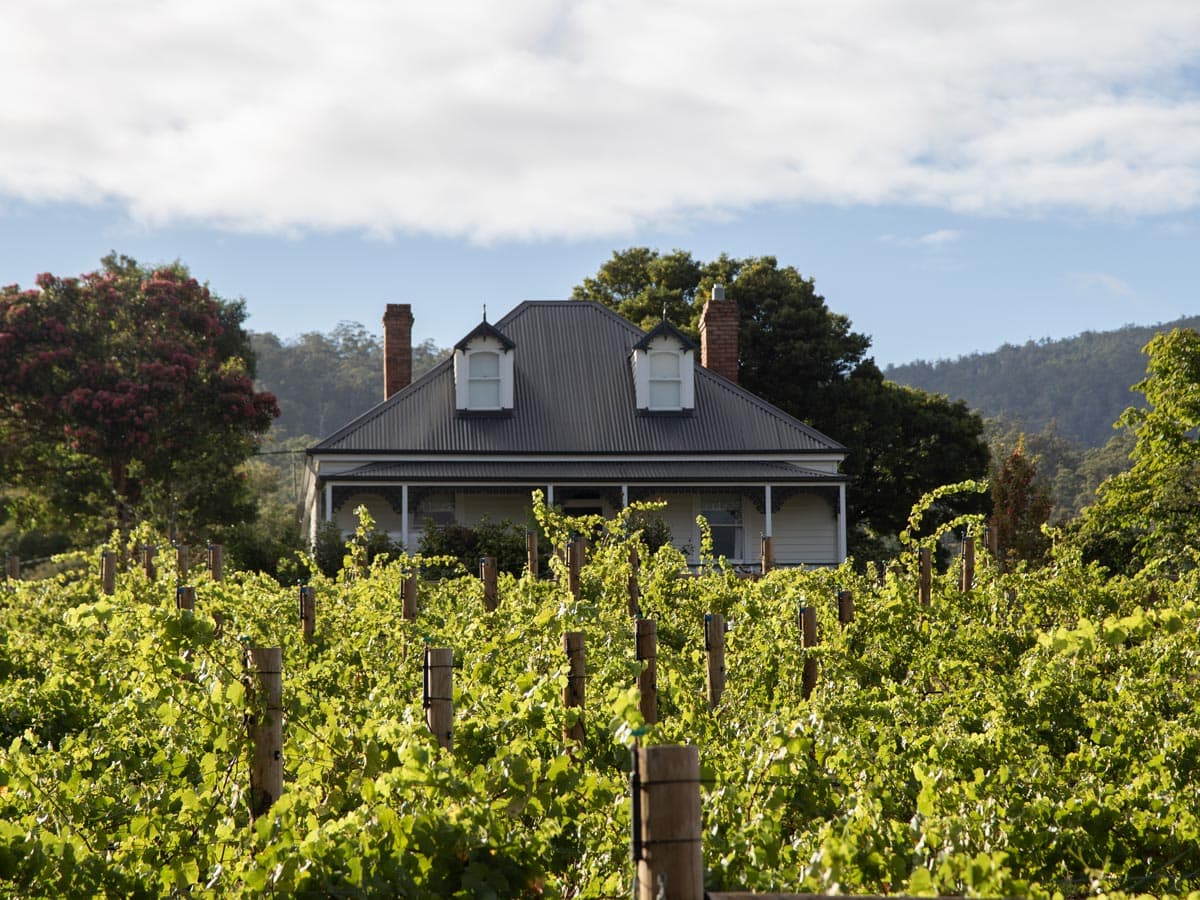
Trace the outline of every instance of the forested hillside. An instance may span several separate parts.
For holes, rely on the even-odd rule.
[[[1087,447],[1101,447],[1113,436],[1112,424],[1127,407],[1141,404],[1142,397],[1129,389],[1145,375],[1146,359],[1142,349],[1155,333],[1176,328],[1199,328],[1199,315],[1160,325],[1130,326],[1110,332],[1085,332],[1073,338],[1054,341],[1031,341],[1021,346],[1006,344],[995,351],[934,362],[921,361],[890,367],[884,372],[891,381],[962,400],[985,416],[1016,419],[1026,431],[1040,431],[1053,420],[1058,434]]]
[[[252,346],[257,359],[257,381],[277,396],[281,413],[273,430],[273,437],[280,442],[302,435],[323,437],[383,400],[383,357],[381,340],[358,323],[341,322],[328,334],[310,332],[286,342],[271,332],[251,333]],[[413,346],[413,378],[417,378],[443,358],[448,351],[437,348],[431,339]]]

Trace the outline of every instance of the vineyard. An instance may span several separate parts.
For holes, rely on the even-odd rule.
[[[255,574],[228,572],[218,582],[200,565],[180,575],[163,560],[151,578],[131,556],[156,536],[143,531],[63,562],[59,576],[9,582],[0,597],[0,893],[24,896],[189,896],[628,897],[632,891],[630,765],[633,744],[696,744],[700,759],[704,877],[708,890],[1048,897],[1111,893],[1184,895],[1200,889],[1200,717],[1198,572],[1174,580],[1112,579],[1064,554],[1045,570],[1001,572],[985,552],[966,586],[957,561],[933,574],[928,605],[919,599],[918,542],[884,571],[782,570],[746,580],[717,560],[692,573],[670,545],[651,554],[623,523],[567,520],[539,506],[544,535],[559,548],[577,528],[593,538],[573,592],[566,562],[555,557],[542,577],[498,575],[494,604],[477,573],[422,579],[445,560],[367,558],[355,544],[337,578],[309,575],[311,639],[301,626],[298,589]],[[265,812],[253,814],[249,728],[264,703],[245,667],[248,648],[282,648],[283,792]],[[427,725],[426,648],[453,650],[452,741],[447,750]],[[630,579],[642,619],[656,623],[656,723],[643,716]],[[709,709],[705,617],[724,617],[724,693]],[[563,706],[573,664],[563,647],[566,633],[583,633],[583,706]],[[101,552],[124,561],[109,595],[101,580]],[[403,616],[404,584],[419,576],[416,618]],[[194,609],[179,609],[178,584],[194,588]],[[804,609],[815,612],[816,636],[804,637]]]

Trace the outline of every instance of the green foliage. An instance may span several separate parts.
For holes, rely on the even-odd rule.
[[[1100,487],[1095,505],[1085,510],[1076,533],[1087,558],[1098,560],[1113,570],[1131,572],[1147,567],[1170,572],[1193,568],[1200,557],[1200,443],[1196,442],[1200,419],[1200,332],[1177,329],[1155,336],[1144,348],[1149,357],[1146,378],[1134,387],[1145,395],[1148,408],[1129,408],[1117,423],[1135,436],[1130,469],[1108,479]]]
[[[220,585],[195,571],[196,612],[176,610],[174,572],[147,579],[137,565],[123,565],[113,597],[101,595],[98,549],[81,557],[86,573],[10,585],[0,606],[0,894],[16,896],[377,896],[616,897],[630,894],[628,759],[632,742],[698,744],[702,765],[703,850],[707,889],[1031,898],[1198,891],[1200,683],[1191,677],[1200,647],[1200,571],[1171,580],[1112,577],[1065,547],[1044,570],[1003,572],[983,555],[973,591],[960,591],[957,570],[934,575],[931,606],[918,606],[915,554],[907,553],[879,572],[778,570],[748,581],[718,565],[693,578],[669,544],[651,553],[626,520],[573,520],[539,503],[534,510],[550,541],[580,530],[594,534],[576,599],[563,583],[501,575],[497,611],[484,611],[481,584],[472,576],[420,583],[418,621],[403,620],[398,597],[402,580],[429,561],[402,556],[310,579],[317,596],[315,641],[302,641],[294,591],[258,574],[233,573]],[[242,658],[246,644],[284,649],[285,791],[267,815],[251,820],[247,795],[249,748],[243,717],[252,709]],[[638,554],[643,613],[658,623],[659,724],[646,726],[638,710],[633,630],[625,602],[631,550]],[[421,663],[426,646],[454,648],[454,748],[441,751],[424,723]],[[565,631],[585,633],[587,676],[584,741],[564,743]],[[726,692],[714,710],[705,701],[703,622],[707,611],[726,615]],[[801,605],[816,609],[821,644],[800,648],[796,616]],[[164,540],[145,528],[106,547],[127,562],[138,545]],[[914,530],[955,490],[976,493],[976,483],[934,492],[913,515]],[[853,592],[856,618],[840,626],[835,597],[839,589]],[[806,701],[800,689],[806,659],[819,662],[818,687]]]
[[[868,355],[870,338],[852,330],[849,318],[830,310],[811,279],[769,256],[736,259],[723,255],[711,262],[700,262],[680,250],[665,255],[641,246],[619,251],[573,291],[572,298],[601,302],[644,328],[660,321],[664,307],[671,321],[695,338],[702,309],[714,283],[724,284],[727,298],[736,302],[740,311],[738,383],[846,446],[849,451],[843,467],[854,485],[848,495],[849,551],[859,560],[882,559],[890,538],[902,528],[911,506],[923,493],[942,484],[986,475],[989,457],[981,419],[960,402],[889,383]]]
[[[38,511],[49,517],[55,510],[75,520],[77,531],[103,532],[116,523],[125,527],[136,518],[150,518],[167,530],[196,538],[207,525],[251,519],[254,510],[238,465],[254,451],[257,439],[278,413],[274,396],[253,390],[254,358],[241,324],[245,314],[242,302],[227,302],[213,296],[178,264],[149,271],[128,257],[106,256],[102,269],[74,279],[40,275],[36,291],[12,286],[0,289],[0,344],[7,364],[0,369],[0,437],[5,448],[0,458],[8,483],[24,488],[29,499],[43,499]]]
[[[437,524],[427,519],[419,546],[420,555],[451,558],[462,571],[478,573],[481,557],[496,557],[498,571],[519,575],[527,563],[526,527],[506,519],[496,523],[485,517],[474,526],[458,524]],[[543,561],[546,557],[545,541],[539,541],[539,549]],[[449,569],[439,574],[451,574]]]

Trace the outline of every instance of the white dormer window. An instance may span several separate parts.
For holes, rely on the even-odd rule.
[[[694,408],[694,343],[680,331],[664,321],[650,332],[633,347],[631,362],[637,409],[642,412],[655,413],[686,412]]]
[[[485,321],[454,347],[454,365],[456,408],[459,412],[504,413],[513,409],[513,342]]]

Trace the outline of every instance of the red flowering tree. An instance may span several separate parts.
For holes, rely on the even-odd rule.
[[[273,395],[253,389],[253,358],[248,337],[242,329],[244,305],[215,298],[179,264],[149,272],[130,258],[113,254],[103,260],[103,269],[75,278],[40,275],[35,289],[22,290],[16,285],[0,289],[0,433],[6,480],[125,527],[136,515],[193,531],[209,524],[239,521],[254,512],[237,470],[279,412]]]

